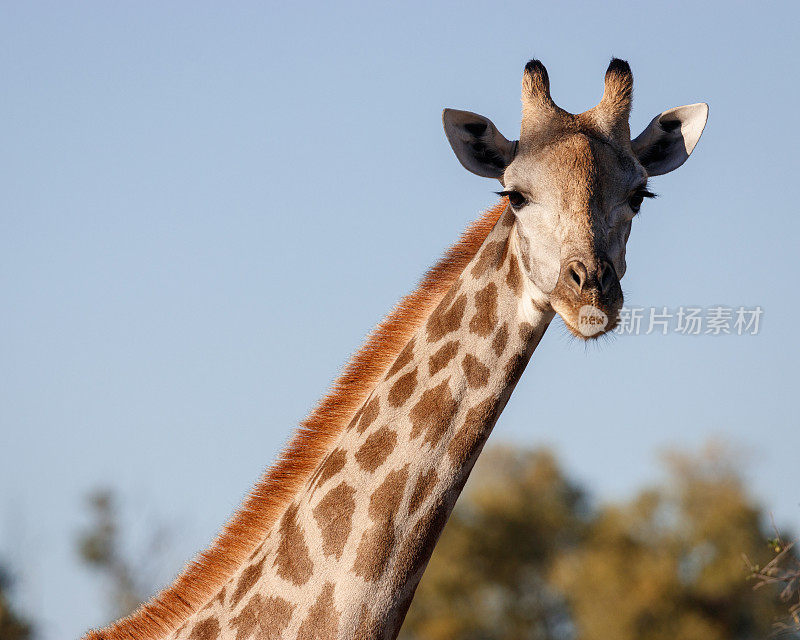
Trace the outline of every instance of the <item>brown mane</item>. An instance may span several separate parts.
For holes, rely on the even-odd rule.
[[[505,199],[470,224],[460,238],[425,275],[416,290],[402,298],[388,315],[379,323],[352,357],[329,391],[299,427],[277,461],[264,474],[210,547],[195,558],[172,584],[132,614],[101,630],[89,632],[83,640],[158,640],[177,629],[182,622],[217,594],[241,564],[245,562],[325,456],[332,444],[386,373],[410,338],[427,318],[476,253],[506,207]]]

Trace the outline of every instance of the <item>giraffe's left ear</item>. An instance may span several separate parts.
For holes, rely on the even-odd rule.
[[[442,116],[446,136],[457,158],[466,169],[482,177],[501,178],[506,168],[516,155],[517,143],[506,139],[489,119],[475,113],[451,109],[445,109]]]
[[[689,157],[700,138],[708,118],[708,104],[699,103],[670,109],[655,117],[640,135],[631,141],[632,150],[647,171],[649,176],[656,176],[670,172],[682,165]]]

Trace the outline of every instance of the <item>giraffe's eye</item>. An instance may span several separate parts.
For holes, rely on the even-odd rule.
[[[652,198],[656,195],[643,187],[641,187],[631,194],[628,199],[628,204],[634,213],[638,213],[645,198]]]
[[[514,190],[507,190],[505,191],[497,192],[497,194],[503,197],[507,197],[513,209],[517,209],[521,208],[527,204],[527,200],[525,196],[518,191]]]

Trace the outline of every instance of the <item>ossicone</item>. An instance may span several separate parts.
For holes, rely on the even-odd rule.
[[[605,75],[604,92],[600,103],[590,111],[597,125],[609,136],[625,140],[630,138],[629,119],[632,104],[633,90],[633,76],[630,66],[626,61],[616,58],[612,58]]]
[[[532,59],[525,65],[522,84],[522,99],[523,103],[532,102],[540,105],[551,104],[549,76],[545,67],[538,59]]]

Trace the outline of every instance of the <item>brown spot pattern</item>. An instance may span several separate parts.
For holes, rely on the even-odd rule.
[[[214,601],[219,603],[221,605],[225,605],[226,589],[224,586],[220,591],[216,597]],[[261,546],[262,545],[259,545],[259,550]]]
[[[447,303],[447,299],[443,300],[428,320],[427,325],[427,332],[429,341],[433,344],[449,333],[459,328],[466,308],[467,300],[467,296],[462,293],[453,303],[450,307]]]
[[[378,397],[375,397],[367,403],[364,408],[357,428],[357,432],[362,433],[372,424],[379,414],[380,406],[380,402]]]
[[[308,548],[301,529],[297,521],[298,505],[291,505],[282,516],[280,524],[280,539],[274,564],[277,568],[278,575],[298,586],[305,584],[310,578],[313,567]]]
[[[263,547],[264,543],[263,541],[257,545],[256,546],[250,555],[248,559],[248,561],[252,561],[258,554],[261,550]]]
[[[494,352],[498,357],[501,356],[505,349],[509,336],[507,324],[505,322],[497,331],[493,340],[492,345]]]
[[[552,308],[545,304],[540,302],[534,298],[531,297],[531,302],[534,307],[543,314],[545,314],[552,310]]]
[[[369,435],[365,441],[355,454],[355,457],[361,468],[369,472],[373,472],[382,464],[395,448],[397,441],[397,435],[395,431],[384,426]]]
[[[524,344],[526,342],[530,339],[534,329],[533,325],[527,322],[521,322],[519,329],[519,335]]]
[[[392,386],[388,395],[388,399],[390,406],[397,408],[404,404],[415,390],[417,382],[417,368],[400,377]]]
[[[420,474],[412,491],[409,503],[409,515],[414,514],[421,504],[427,498],[438,479],[435,469],[429,469],[426,473]]]
[[[189,636],[189,640],[216,640],[219,638],[221,631],[218,621],[213,617],[209,617],[194,626]]]
[[[393,519],[396,512],[402,499],[405,487],[407,482],[409,465],[405,464],[402,468],[391,471],[382,483],[374,492],[370,498],[370,504],[368,510],[369,515],[375,522],[387,518]]]
[[[284,599],[276,596],[263,598],[260,594],[256,594],[248,602],[238,616],[234,617],[231,621],[232,626],[236,628],[236,640],[245,640],[251,638],[255,633],[257,638],[268,640],[277,639],[288,625],[290,621],[294,606]]]
[[[354,572],[368,581],[377,580],[383,573],[395,542],[394,523],[395,515],[403,496],[408,477],[408,464],[402,468],[391,472],[371,496],[368,512],[373,524],[361,537],[353,567]]]
[[[516,384],[528,363],[531,353],[529,352],[523,352],[516,355],[510,359],[505,368],[505,375],[506,385]]]
[[[385,377],[390,377],[405,367],[411,360],[413,356],[413,349],[416,341],[412,338],[408,344],[402,350],[392,366],[387,373]]]
[[[498,398],[490,396],[467,412],[464,423],[454,436],[448,446],[448,454],[456,464],[465,464],[483,446],[497,418]]]
[[[238,581],[236,589],[233,594],[231,601],[231,608],[236,606],[245,594],[252,588],[263,573],[264,557],[261,561],[247,567],[242,573]]]
[[[515,295],[519,296],[522,292],[522,275],[517,257],[512,254],[509,258],[509,267],[506,279],[506,282]]]
[[[497,298],[497,287],[492,281],[475,295],[476,307],[476,311],[469,325],[470,331],[484,337],[488,336],[491,333],[498,321]]]
[[[383,574],[395,540],[394,532],[391,526],[385,525],[374,525],[364,532],[358,546],[356,558],[352,570],[367,581],[375,581]]]
[[[320,595],[309,610],[308,614],[300,626],[296,640],[334,640],[337,636],[340,614],[336,609],[334,603],[334,585],[330,582],[326,582]]]
[[[420,571],[424,568],[430,558],[440,534],[446,523],[449,515],[449,510],[445,504],[439,503],[434,506],[422,516],[398,551],[397,569],[396,573],[398,585],[404,586],[413,578],[418,579]]]
[[[429,374],[432,376],[447,365],[455,356],[458,350],[458,341],[449,341],[436,351],[429,359]]]
[[[310,483],[315,488],[323,485],[329,479],[340,472],[344,468],[346,461],[346,452],[340,448],[336,448],[329,454],[311,478]]]
[[[363,604],[359,615],[359,621],[353,636],[353,640],[373,640],[376,638],[381,637],[379,628],[376,620],[374,616],[370,614],[369,610],[366,604]]]
[[[201,613],[207,611],[212,608],[215,604],[215,599],[207,602],[200,610]],[[176,635],[180,635],[178,634],[176,633]]]
[[[440,302],[434,310],[434,314],[437,310],[442,312],[449,308],[455,299],[461,286],[460,282],[456,281],[454,285],[449,289]]]
[[[471,271],[472,276],[476,278],[482,277],[490,267],[495,266],[502,256],[504,243],[501,241],[494,241],[486,244],[482,250],[478,259]]]
[[[482,363],[479,359],[471,354],[467,354],[463,359],[462,364],[468,385],[472,388],[479,388],[485,386],[488,382],[490,373],[489,368]]]
[[[410,417],[412,424],[411,438],[416,439],[421,433],[425,435],[424,442],[434,445],[438,444],[450,425],[457,408],[449,387],[449,377],[437,386],[426,391],[410,412]]]
[[[352,528],[352,517],[356,506],[354,500],[355,490],[343,481],[327,493],[313,510],[313,514],[319,526],[322,537],[322,549],[325,556],[335,555],[337,559],[341,558],[343,550]]]
[[[358,424],[364,409],[363,404],[356,412],[347,427],[348,431],[354,428]]]

